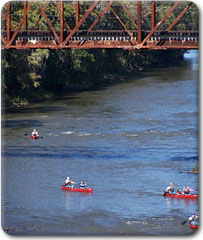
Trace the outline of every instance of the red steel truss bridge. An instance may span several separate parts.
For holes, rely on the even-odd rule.
[[[132,50],[139,49],[198,49],[199,44],[198,11],[196,6],[192,2],[184,1],[171,1],[167,2],[163,1],[121,1],[117,0],[111,1],[61,1],[45,1],[20,1],[8,2],[3,6],[1,14],[1,49],[28,49],[33,48],[70,49],[107,48],[119,48]]]

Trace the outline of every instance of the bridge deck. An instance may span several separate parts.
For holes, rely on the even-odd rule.
[[[71,37],[69,43],[65,46],[58,44],[55,37],[51,31],[47,31],[37,30],[33,31],[29,30],[22,30],[24,31],[19,31],[14,40],[13,45],[9,48],[27,49],[25,48],[50,48],[54,49],[67,48],[72,48],[76,49],[81,48],[112,48],[135,49],[143,48],[152,49],[157,49],[186,48],[184,49],[191,48],[196,49],[199,45],[199,38],[198,31],[157,31],[147,40],[145,45],[140,47],[137,38],[137,31],[132,31],[132,38],[124,31],[115,30],[113,31],[95,31],[89,32],[85,30],[78,31],[75,35]],[[63,31],[63,37],[66,38],[70,33],[70,31]],[[147,31],[142,31],[142,36],[145,37],[151,31],[149,30]],[[6,31],[2,31],[3,36],[4,36],[6,40]],[[11,38],[15,32],[12,31],[11,30]],[[59,35],[59,30],[55,32]]]

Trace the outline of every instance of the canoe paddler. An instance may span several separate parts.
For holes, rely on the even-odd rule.
[[[186,194],[190,194],[190,191],[194,191],[196,190],[192,189],[188,186],[187,186],[183,188],[183,193]]]
[[[174,183],[173,185],[172,181],[166,189],[165,192],[168,193],[173,193],[174,191]]]
[[[87,185],[83,179],[81,182],[80,180],[80,188],[85,188]]]
[[[181,189],[177,189],[177,190],[176,194],[179,195],[181,195],[182,194]]]
[[[188,219],[190,222],[195,221],[199,221],[199,213],[193,213],[192,216],[191,215]]]
[[[32,136],[39,137],[39,135],[37,131],[36,130],[35,128],[32,133]]]
[[[72,185],[77,184],[71,180],[70,177],[67,177],[65,181],[65,185],[69,186]]]

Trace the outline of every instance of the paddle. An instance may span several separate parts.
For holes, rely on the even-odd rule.
[[[182,222],[181,225],[183,225],[189,220],[186,220]]]
[[[166,191],[164,191],[163,196],[165,196],[166,195]]]
[[[195,216],[193,218],[191,217],[187,220],[184,221],[180,224],[184,225],[187,221],[191,221],[190,222],[194,220],[195,220],[195,218],[196,214],[192,216]]]

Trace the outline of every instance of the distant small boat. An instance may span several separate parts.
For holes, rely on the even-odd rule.
[[[39,136],[37,136],[31,135],[30,138],[35,140],[39,138]]]
[[[197,224],[199,223],[195,221],[191,221],[189,225],[190,228],[194,229],[198,229],[199,224]]]
[[[176,194],[166,193],[165,191],[164,196],[175,198],[186,199],[198,199],[198,194]]]
[[[61,185],[61,189],[64,190],[76,192],[85,192],[92,193],[93,192],[93,188],[89,187],[90,188],[80,188],[72,187],[74,188],[63,185]]]

